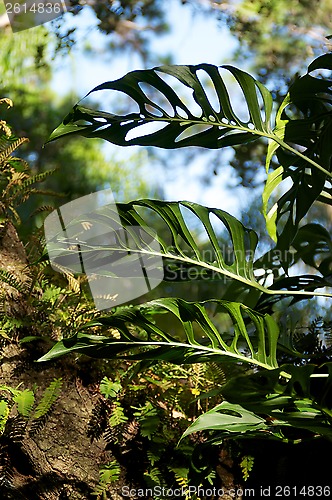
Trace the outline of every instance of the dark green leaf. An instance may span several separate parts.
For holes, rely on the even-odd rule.
[[[243,121],[233,109],[227,88],[218,67],[206,63],[194,66],[164,66],[146,70],[131,72],[119,80],[104,83],[94,88],[88,95],[98,91],[111,90],[125,93],[138,104],[139,112],[122,115],[92,110],[77,104],[51,136],[50,141],[69,134],[78,134],[88,137],[99,137],[122,146],[134,145],[155,146],[166,148],[177,148],[187,146],[199,146],[209,148],[219,148],[244,143],[270,132],[270,120],[272,109],[272,97],[263,85],[248,74],[231,66],[223,66],[222,68],[232,74],[241,89],[247,108],[249,121]],[[195,115],[191,110],[191,106],[175,90],[176,85],[191,89],[193,101],[201,110]],[[213,87],[218,105],[214,105],[210,102],[200,78],[199,72],[209,79]],[[145,126],[152,123],[161,125],[159,130],[145,133]],[[172,77],[174,81],[172,86],[165,81],[164,76]],[[135,137],[128,139],[128,134],[135,129]],[[164,104],[157,99],[156,94],[163,99]],[[146,86],[150,87],[150,92],[143,91]],[[264,104],[261,110],[260,98]]]
[[[98,358],[121,358],[127,352],[127,358],[136,359],[165,360],[174,363],[191,363],[216,360],[250,363],[270,369],[277,366],[276,355],[278,328],[271,316],[259,314],[241,304],[215,300],[201,303],[190,303],[180,299],[164,298],[138,306],[116,310],[112,315],[98,320],[101,326],[119,331],[121,338],[116,338],[86,334],[81,332],[70,338],[59,342],[38,361],[46,361],[74,351]],[[233,331],[231,342],[225,342],[223,332],[214,323],[225,314],[231,322]],[[172,329],[163,326],[165,321],[163,317],[166,310],[170,315],[169,321],[173,318],[180,324],[182,331],[181,335],[172,334]],[[156,321],[159,311],[162,315],[163,323],[159,326]],[[142,330],[141,334],[131,332],[129,325],[135,325],[137,333]],[[213,322],[208,313],[212,306],[214,312]],[[253,333],[249,333],[249,325]],[[84,329],[90,328],[89,323]],[[153,319],[150,318],[153,310]]]

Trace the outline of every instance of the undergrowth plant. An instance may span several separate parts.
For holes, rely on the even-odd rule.
[[[178,443],[182,434],[191,421],[203,412],[199,398],[193,402],[193,394],[197,396],[197,387],[215,387],[222,384],[224,374],[207,370],[206,363],[186,368],[161,362],[156,365],[146,366],[129,363],[125,365],[114,367],[114,376],[102,378],[99,388],[100,393],[91,416],[88,428],[88,435],[92,441],[103,437],[113,457],[111,469],[107,468],[107,474],[103,474],[94,494],[101,497],[111,486],[116,487],[120,475],[125,478],[126,484],[137,485],[148,488],[159,487],[160,489],[181,488],[185,491],[189,484],[189,475],[192,453],[197,441],[193,437],[187,442]],[[207,466],[203,480],[216,475],[211,461]],[[208,409],[208,404],[222,399],[210,397],[203,406]],[[119,474],[111,473],[117,469],[121,470]]]
[[[63,277],[53,272],[44,253],[44,239],[42,227],[36,229],[28,235],[27,241],[23,241],[24,247],[16,236],[15,243],[20,251],[20,256],[8,266],[8,259],[0,260],[0,281],[1,285],[0,302],[0,338],[3,342],[15,338],[22,340],[23,335],[25,342],[40,339],[53,341],[71,335],[74,328],[95,317],[96,313],[91,305],[91,301],[84,291],[84,279],[77,279],[68,270]],[[0,248],[13,244],[13,237],[25,222],[35,216],[41,216],[53,210],[51,205],[40,206],[34,213],[25,213],[24,204],[32,195],[40,194],[49,196],[60,195],[37,186],[54,172],[33,173],[27,162],[14,153],[27,142],[28,138],[18,138],[12,130],[9,124],[0,119]],[[24,305],[22,314],[12,313],[7,301],[14,293],[17,301]],[[12,100],[0,98],[0,105],[13,106]],[[14,232],[10,232],[6,243],[4,239],[10,226],[16,227]],[[22,213],[26,219],[22,221]],[[8,248],[3,249],[8,253]]]
[[[261,163],[267,172],[262,201],[267,231],[270,236],[270,248],[262,255],[257,255],[258,235],[221,208],[206,207],[189,201],[173,202],[153,200],[140,200],[117,204],[118,213],[128,232],[135,226],[136,248],[108,246],[109,251],[137,252],[148,258],[156,251],[137,239],[137,226],[153,228],[153,213],[157,229],[162,222],[164,229],[157,236],[163,258],[165,276],[189,282],[195,270],[195,279],[212,285],[206,300],[191,302],[179,297],[164,297],[132,306],[119,307],[82,326],[71,338],[59,341],[39,361],[46,361],[74,351],[97,358],[168,362],[182,366],[212,363],[222,368],[231,366],[242,369],[229,371],[225,384],[211,388],[222,400],[204,412],[204,401],[212,396],[207,388],[196,385],[192,393],[200,402],[202,412],[185,430],[183,438],[202,432],[205,445],[220,445],[222,441],[254,437],[295,442],[320,436],[332,439],[332,373],[331,350],[328,344],[313,352],[298,349],[279,327],[275,310],[276,303],[284,316],[291,315],[293,306],[299,303],[310,309],[310,299],[317,296],[331,300],[332,244],[330,231],[316,220],[310,221],[311,208],[318,204],[325,210],[331,210],[332,200],[331,164],[332,96],[331,84],[332,54],[327,53],[319,57],[309,65],[307,74],[295,80],[278,108],[269,90],[246,72],[228,65],[219,68],[208,64],[192,66],[166,66],[131,72],[118,80],[101,84],[89,93],[110,91],[127,95],[136,103],[136,110],[127,114],[93,110],[78,103],[52,134],[50,140],[72,135],[101,138],[121,146],[139,145],[173,149],[191,146],[219,149],[265,139],[266,151]],[[227,87],[230,75],[242,98],[237,110]],[[228,239],[233,255],[225,256],[220,234]],[[249,473],[252,464],[248,457],[242,464],[245,474]],[[305,264],[309,270],[306,274],[297,274],[299,263]],[[222,293],[216,297],[214,283],[224,283]],[[128,425],[121,417],[116,425]],[[120,406],[113,403],[113,411],[119,412]]]
[[[13,464],[19,448],[24,440],[26,436],[34,436],[42,430],[53,408],[61,393],[62,383],[62,379],[54,379],[43,392],[37,404],[36,405],[34,391],[30,389],[21,389],[0,385],[0,444],[1,448],[0,457],[0,488],[3,493],[11,484]]]

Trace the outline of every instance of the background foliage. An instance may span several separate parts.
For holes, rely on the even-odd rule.
[[[47,137],[77,100],[76,91],[59,97],[50,88],[56,62],[66,53],[86,49],[92,58],[109,54],[139,53],[144,66],[172,62],[166,48],[162,60],[153,52],[153,37],[168,32],[165,2],[92,2],[55,21],[51,26],[35,28],[12,38],[8,32],[1,33],[1,94],[15,101],[12,109],[1,108],[1,314],[2,366],[6,364],[6,350],[20,341],[23,372],[31,374],[37,358],[49,359],[72,351],[72,357],[64,358],[65,391],[70,384],[68,373],[80,373],[94,406],[84,433],[94,443],[106,443],[99,474],[89,491],[99,499],[111,494],[122,485],[175,487],[199,484],[228,487],[265,481],[290,482],[283,470],[286,455],[293,481],[303,485],[303,476],[320,485],[327,476],[326,460],[317,459],[330,454],[331,391],[330,378],[331,322],[329,302],[310,296],[324,296],[331,275],[330,200],[331,196],[330,125],[330,53],[316,59],[301,78],[311,60],[329,46],[328,35],[331,5],[329,1],[305,2],[222,2],[182,1],[179,8],[214,17],[221,26],[227,25],[239,42],[233,60],[258,78],[227,65],[221,74],[213,65],[132,72],[116,82],[109,82],[76,107],[54,136],[78,130],[76,120],[83,116],[87,120],[79,132],[124,144],[144,144],[144,149],[125,158],[109,157],[98,138],[90,142],[78,136],[45,144]],[[109,185],[122,200],[163,196],[144,179],[143,165],[161,156],[151,145],[179,149],[179,163],[189,164],[197,154],[207,159],[203,176],[210,183],[223,174],[226,161],[219,147],[232,148],[231,162],[252,203],[252,208],[237,219],[219,209],[212,210],[198,204],[168,203],[151,199],[120,204],[119,211],[126,224],[148,224],[158,232],[164,253],[165,282],[150,300],[103,315],[93,308],[84,277],[54,273],[45,257],[41,225],[46,212],[67,201]],[[36,389],[32,382],[20,389],[6,379],[0,402],[3,449],[0,459],[4,495],[17,479],[15,455],[29,436],[24,430],[33,424],[32,402]],[[138,102],[139,111],[124,107],[119,117],[99,114],[106,104],[102,89],[125,90]],[[105,39],[105,45],[96,47],[78,29],[80,17],[89,9]],[[19,247],[24,264],[7,265],[8,234],[16,245],[14,226],[18,229],[28,252]],[[154,122],[162,116],[162,131],[151,137],[138,128],[145,122]],[[264,221],[255,185],[263,192]],[[102,131],[95,119],[101,116],[108,122]],[[44,373],[62,360],[42,364]],[[163,73],[173,77],[170,86],[159,76]],[[297,476],[292,464],[301,463],[301,478]],[[68,403],[64,393],[53,404]],[[189,98],[182,95],[184,87],[194,91]],[[168,100],[172,113],[166,107],[159,90]],[[203,154],[199,146],[217,149]],[[15,418],[16,411],[24,419],[24,426]],[[138,133],[127,140],[128,129]],[[96,357],[95,363],[84,354]]]

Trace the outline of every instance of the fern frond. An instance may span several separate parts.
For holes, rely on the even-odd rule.
[[[148,484],[151,485],[158,485],[158,486],[163,484],[163,478],[161,472],[158,468],[153,468],[149,471],[147,471],[144,473],[144,477],[146,478]]]
[[[54,206],[50,205],[44,205],[39,207],[35,210],[29,215],[29,218],[31,218],[42,213],[47,212],[49,213],[53,211],[54,210]]]
[[[12,189],[14,193],[15,192],[22,186],[23,181],[27,179],[28,178],[28,174],[25,170],[21,171],[16,171],[11,170],[11,176],[5,189],[2,195],[3,198],[7,196]]]
[[[24,438],[26,433],[27,423],[27,419],[21,415],[17,415],[17,416],[13,418],[9,418],[6,428],[5,434],[6,436],[11,442],[18,443],[22,442]]]
[[[140,425],[140,432],[143,437],[148,437],[149,440],[152,440],[152,436],[156,431],[160,423],[160,419],[157,411],[151,403],[147,402],[145,406],[141,408],[133,414],[137,417],[137,419]]]
[[[33,418],[36,419],[40,418],[47,414],[50,410],[55,402],[58,398],[60,394],[62,386],[62,378],[54,379],[50,384],[45,390],[41,400],[38,405],[34,413]]]
[[[147,453],[147,457],[151,466],[153,467],[156,463],[157,462],[159,461],[161,457],[162,456],[155,452],[157,451],[148,450]]]
[[[67,272],[66,276],[68,283],[69,288],[75,293],[77,294],[80,293],[81,288],[80,287],[80,281],[73,276],[72,276],[68,273]]]
[[[29,175],[29,177],[23,182],[19,188],[20,190],[24,190],[28,187],[32,186],[33,184],[40,183],[44,181],[50,176],[54,174],[55,170],[54,169],[52,170],[48,170],[44,172],[38,173],[33,175]]]
[[[103,434],[103,438],[108,444],[112,444],[116,443],[117,445],[121,441],[122,433],[122,426],[112,427],[111,428],[108,424],[107,427]]]
[[[174,474],[175,479],[178,485],[183,488],[187,488],[188,486],[188,474],[189,470],[186,468],[175,468],[169,467],[169,470],[173,472]]]
[[[42,427],[44,426],[49,415],[55,402],[58,398],[60,394],[62,386],[62,379],[60,378],[58,379],[54,379],[51,383],[45,390],[39,403],[37,406],[33,415],[30,429],[29,434],[32,436],[39,432]]]
[[[133,420],[127,424],[126,425],[122,432],[123,440],[124,442],[130,441],[135,438],[139,431],[139,425],[137,421]]]
[[[15,207],[11,204],[8,204],[7,210],[11,212],[12,215],[11,216],[14,220],[16,224],[21,224],[21,218]]]
[[[120,466],[116,460],[113,460],[107,464],[103,465],[100,470],[100,477],[99,482],[96,486],[92,493],[92,495],[97,497],[97,499],[106,498],[105,495],[111,484],[119,480],[120,474],[121,474],[121,470]]]
[[[99,398],[94,408],[93,408],[91,417],[88,424],[87,436],[90,437],[91,442],[100,438],[104,434],[108,427],[108,421],[109,405],[104,398]]]
[[[13,473],[11,465],[10,457],[7,444],[1,443],[0,452],[0,485],[1,489],[6,489],[12,487],[12,483]]]
[[[12,142],[9,137],[8,139],[7,137],[7,146],[4,144],[6,144],[6,140],[1,140],[0,145],[0,163],[4,162],[15,150],[25,142],[29,142],[27,138],[22,138],[14,139]]]
[[[121,384],[117,382],[114,382],[110,379],[105,376],[101,381],[100,384],[100,392],[107,398],[115,398],[119,392],[122,388]]]
[[[7,109],[11,108],[12,106],[13,108],[13,101],[9,98],[1,98],[0,101],[0,105],[5,104],[3,103],[7,104]]]
[[[15,275],[10,272],[3,269],[0,269],[0,281],[5,283],[15,289],[19,292],[21,293],[25,293],[26,291],[26,284],[21,281],[19,281]]]
[[[5,429],[6,423],[7,423],[10,411],[10,408],[6,400],[0,400],[0,435],[2,435]]]
[[[11,130],[10,128],[4,120],[0,120],[0,129],[4,131],[6,137],[10,137],[11,135]]]
[[[250,455],[245,455],[242,459],[240,463],[240,465],[244,481],[246,481],[249,477],[251,471],[252,471],[254,464],[254,457]]]
[[[128,420],[128,418],[124,413],[124,409],[121,405],[121,403],[117,401],[115,401],[112,406],[112,411],[111,415],[109,419],[109,423],[110,427],[115,427],[120,425],[124,423]]]
[[[27,418],[30,416],[32,409],[34,405],[35,399],[33,391],[27,389],[14,396],[14,398],[13,399],[17,406],[17,410],[20,415]]]
[[[215,362],[209,362],[207,366],[206,377],[213,382],[218,384],[219,385],[223,385],[227,382],[227,377],[225,372],[222,368],[220,364]]]

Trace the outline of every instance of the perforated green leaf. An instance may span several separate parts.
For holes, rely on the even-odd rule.
[[[264,286],[254,277],[254,260],[258,237],[254,231],[245,227],[241,222],[226,212],[215,208],[210,208],[191,202],[170,202],[145,199],[124,204],[120,203],[116,205],[116,212],[113,206],[105,206],[101,213],[95,214],[99,224],[103,224],[107,228],[112,228],[120,215],[121,222],[128,232],[123,235],[119,232],[116,241],[98,246],[87,246],[80,252],[87,269],[103,269],[103,261],[107,251],[110,255],[116,252],[117,258],[136,254],[148,263],[155,257],[162,257],[164,266],[164,279],[171,281],[190,281],[193,273],[196,281],[217,281],[231,279],[248,288],[260,293],[286,295],[301,294],[299,290],[278,290]],[[68,245],[61,234],[56,247],[57,254],[61,251],[67,257],[76,259],[76,245]],[[152,237],[157,239],[159,245],[157,249],[151,245],[149,226]],[[321,292],[310,292],[304,291],[302,295],[328,295]],[[70,224],[80,227],[84,224],[78,224],[75,218]],[[93,224],[94,220],[92,215],[88,222]],[[141,234],[137,231],[140,226],[143,230]],[[234,295],[230,300],[237,300]],[[158,229],[155,235],[154,226]],[[84,229],[82,229],[83,239],[84,241]],[[76,238],[82,237],[78,233]],[[146,216],[146,208],[149,212]],[[63,248],[60,247],[63,241]]]
[[[169,361],[175,363],[190,363],[215,360],[249,363],[269,369],[277,366],[276,355],[278,328],[272,317],[268,315],[262,315],[241,304],[215,300],[201,303],[190,303],[181,299],[165,298],[134,307],[118,309],[109,317],[101,318],[90,326],[99,325],[112,329],[116,328],[120,333],[120,338],[115,339],[110,337],[91,335],[81,332],[71,338],[60,341],[38,361],[46,361],[74,351],[84,353],[90,356],[100,358],[120,358],[130,351],[129,357],[133,359],[148,359]],[[162,313],[161,320],[165,321],[165,313],[169,314],[169,321],[177,320],[181,328],[181,337],[172,333],[172,329],[157,321],[158,315]],[[223,317],[228,317],[233,333],[225,333],[214,323]],[[132,324],[142,331],[142,335],[132,334],[128,325]],[[214,312],[213,321],[209,314],[212,306]]]
[[[332,204],[332,174],[331,170],[332,146],[331,138],[332,128],[332,116],[331,107],[332,101],[331,80],[324,75],[312,76],[314,71],[332,70],[332,54],[325,54],[314,61],[309,65],[307,74],[295,81],[280,107],[276,116],[276,125],[272,133],[279,137],[279,141],[271,141],[269,147],[266,163],[266,167],[269,174],[263,197],[264,212],[269,232],[272,238],[277,241],[279,249],[288,249],[297,232],[300,222],[317,199],[330,205]],[[289,179],[292,185],[276,202],[275,206],[271,208],[267,205],[271,195],[283,179]],[[269,172],[270,163],[273,153],[277,155],[280,166],[277,170]],[[277,235],[277,228],[282,217],[283,221]]]
[[[220,67],[233,76],[242,93],[246,107],[248,119],[244,121],[234,109],[224,80],[218,67],[206,63],[194,66],[164,66],[146,70],[130,72],[121,79],[104,83],[94,88],[89,94],[99,91],[111,90],[125,93],[138,104],[139,112],[122,115],[100,111],[96,111],[77,104],[63,122],[52,134],[49,140],[53,140],[68,134],[78,134],[88,137],[99,137],[121,146],[136,145],[155,146],[165,148],[177,148],[187,146],[200,146],[210,148],[219,148],[244,143],[270,132],[270,120],[272,108],[272,98],[268,90],[259,82],[245,72],[228,65]],[[187,102],[181,95],[181,85],[190,89],[192,95]],[[214,94],[214,103],[209,100],[205,79],[208,79]],[[152,123],[160,125],[159,129],[151,132],[147,131],[145,125]],[[200,110],[191,112],[193,103]],[[135,129],[135,137],[127,136]],[[172,84],[167,83],[171,76]]]
[[[287,441],[293,437],[303,435],[303,430],[311,432],[304,435],[306,438],[320,436],[332,439],[332,363],[327,363],[319,368],[314,365],[295,366],[288,364],[273,370],[262,370],[257,373],[249,373],[233,377],[223,386],[221,392],[226,401],[200,416],[186,431],[183,437],[197,431],[215,431],[211,438],[211,442],[233,437],[250,437],[273,438]],[[293,433],[297,428],[297,434]]]

